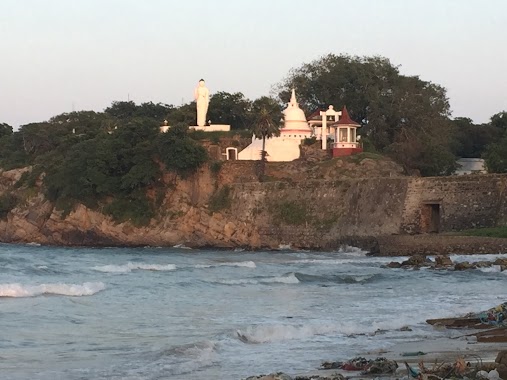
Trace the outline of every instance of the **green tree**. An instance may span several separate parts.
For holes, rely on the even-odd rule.
[[[452,122],[455,127],[456,141],[456,155],[460,157],[471,158],[481,157],[485,151],[487,146],[499,140],[503,133],[502,129],[494,126],[490,123],[484,124],[474,124],[470,118],[459,117],[454,119]]]
[[[489,172],[492,173],[507,173],[507,131],[501,139],[495,143],[489,145],[483,155]]]
[[[135,102],[131,101],[113,101],[110,107],[107,107],[104,112],[118,119],[127,119],[135,116],[137,108]]]
[[[174,106],[161,103],[146,102],[139,105],[132,101],[114,101],[110,107],[106,108],[104,112],[109,115],[120,120],[128,120],[132,118],[143,118],[156,120],[159,123],[166,119],[170,113],[174,110]]]
[[[232,129],[247,129],[250,119],[250,115],[251,101],[245,98],[243,94],[239,92],[235,93],[218,92],[210,97],[209,111],[207,117],[214,124],[230,124]]]
[[[167,117],[168,122],[171,126],[178,125],[182,125],[189,126],[196,125],[196,105],[195,101],[194,101],[172,109],[169,113]]]
[[[506,111],[502,111],[492,116],[490,120],[490,124],[494,127],[499,129],[503,131],[507,131],[507,113]]]
[[[251,130],[256,138],[262,139],[261,163],[260,170],[260,178],[262,179],[264,176],[266,156],[265,144],[267,138],[280,135],[280,125],[283,117],[281,105],[274,99],[267,97],[262,97],[255,100],[252,104],[252,114],[254,122]]]
[[[13,128],[9,125],[5,123],[0,123],[0,138],[5,137],[3,136],[11,135],[13,132]]]
[[[208,160],[208,156],[204,147],[188,136],[188,127],[184,125],[178,125],[170,128],[166,133],[160,135],[157,141],[158,156],[168,170],[176,173],[183,177],[185,177],[193,173]]]
[[[447,151],[451,154],[437,155],[446,160],[444,167],[450,166],[453,159],[452,150],[453,128],[448,119],[450,113],[446,90],[439,85],[422,80],[415,76],[404,76],[399,73],[398,67],[392,65],[388,59],[381,57],[355,57],[329,54],[317,60],[292,70],[287,78],[277,86],[279,98],[284,101],[288,100],[292,88],[296,88],[301,106],[308,112],[331,104],[338,108],[346,105],[353,119],[362,124],[361,134],[372,150],[390,154],[410,171],[417,169],[430,175],[444,174],[447,170],[439,172],[428,171],[427,168],[434,167],[431,163],[436,157],[432,157],[431,153]],[[424,155],[417,153],[411,154],[411,148],[418,146],[422,148],[438,144],[438,149],[429,151]],[[421,162],[423,158],[431,160],[427,163]]]

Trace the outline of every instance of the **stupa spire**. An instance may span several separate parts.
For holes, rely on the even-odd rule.
[[[296,106],[298,105],[295,92],[295,90],[293,87],[291,95],[290,104],[292,106]]]

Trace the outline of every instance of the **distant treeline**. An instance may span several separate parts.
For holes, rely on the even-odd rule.
[[[414,76],[405,76],[384,57],[356,57],[331,54],[294,69],[275,87],[276,99],[265,97],[252,101],[240,93],[217,92],[211,97],[207,118],[213,124],[230,124],[233,130],[256,130],[259,126],[259,105],[270,104],[273,119],[277,119],[283,104],[289,100],[291,88],[296,88],[299,104],[307,114],[332,104],[337,110],[346,104],[352,118],[363,126],[359,131],[365,150],[390,156],[402,165],[408,173],[419,173],[424,176],[447,175],[455,172],[457,157],[484,157],[490,172],[507,173],[507,112],[503,111],[492,116],[490,122],[477,125],[465,117],[451,119],[449,104],[445,88]],[[102,112],[84,111],[61,114],[47,121],[27,124],[15,131],[7,124],[0,124],[0,168],[7,169],[32,166],[32,171],[26,174],[19,185],[33,186],[42,177],[46,197],[68,211],[77,201],[96,208],[105,199],[114,199],[105,203],[104,210],[119,220],[129,219],[144,223],[154,215],[158,197],[147,197],[147,189],[154,189],[156,195],[163,169],[184,177],[191,174],[208,160],[206,151],[196,140],[198,134],[188,133],[186,126],[195,124],[195,102],[177,106],[151,102],[137,105],[133,101],[114,103]],[[166,119],[172,127],[168,133],[161,134],[158,129]],[[3,202],[11,205],[16,203],[11,199]]]

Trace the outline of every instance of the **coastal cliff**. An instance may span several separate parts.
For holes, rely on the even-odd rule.
[[[196,174],[184,179],[166,173],[163,182],[167,185],[156,216],[145,226],[136,226],[129,222],[117,223],[109,216],[101,212],[101,208],[93,209],[79,204],[66,214],[45,198],[39,184],[32,188],[15,188],[22,174],[27,168],[0,173],[0,195],[15,193],[19,202],[0,219],[0,240],[3,242],[101,246],[119,245],[136,246],[170,246],[181,244],[191,246],[269,248],[284,246],[312,249],[331,249],[347,243],[375,250],[391,236],[434,232],[453,231],[477,227],[491,227],[507,224],[507,207],[505,195],[507,176],[495,175],[420,178],[402,176],[400,167],[388,160],[363,159],[336,159],[319,163],[297,162],[267,164],[266,181],[261,183],[256,180],[256,162],[223,162],[219,168],[202,167]]]

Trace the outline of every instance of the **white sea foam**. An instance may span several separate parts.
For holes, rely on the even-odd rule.
[[[256,264],[252,261],[246,261],[244,262],[228,262],[209,264],[203,264],[195,265],[195,268],[204,268],[221,267],[225,266],[230,267],[241,267],[252,268],[256,268]]]
[[[168,375],[180,375],[190,373],[207,366],[211,365],[218,360],[216,349],[216,343],[211,341],[205,341],[194,344],[178,347],[171,349],[166,352],[174,362],[168,364],[162,359],[159,363],[155,363],[156,365],[160,363]]]
[[[15,298],[22,297],[32,297],[47,294],[70,296],[87,296],[92,295],[106,288],[103,282],[86,282],[80,285],[78,284],[69,284],[59,283],[35,285],[24,285],[17,283],[0,284],[0,297],[11,297]]]
[[[393,331],[405,326],[414,324],[413,316],[402,317],[384,321],[369,323],[358,321],[346,321],[338,323],[332,322],[324,322],[316,324],[299,325],[277,324],[273,324],[249,326],[245,329],[236,331],[237,338],[246,343],[267,343],[288,340],[292,340],[305,339],[313,336],[338,334],[347,336],[366,335],[373,335],[379,330]],[[425,320],[422,317],[421,321]]]
[[[178,245],[174,245],[173,248],[182,249],[187,249],[189,250],[193,248],[188,247],[183,244],[176,244]]]
[[[492,273],[501,272],[502,270],[500,265],[493,265],[490,267],[480,268],[480,271],[487,273]]]
[[[159,264],[150,264],[136,263],[128,262],[127,264],[121,265],[109,265],[99,266],[93,267],[94,270],[102,272],[111,273],[129,273],[135,270],[162,271],[171,271],[176,269],[176,265],[172,264],[167,264],[163,265]]]
[[[288,284],[296,284],[300,282],[297,278],[294,273],[290,273],[290,274],[282,276],[251,279],[239,279],[223,280],[215,281],[221,284],[228,285],[244,285],[249,284],[253,285],[262,284],[271,284],[275,283]]]
[[[352,246],[349,246],[345,245],[338,250],[338,253],[342,253],[347,255],[348,256],[356,256],[361,257],[366,256],[368,252],[363,250],[360,248]]]
[[[454,262],[461,262],[466,261],[470,262],[485,261],[493,261],[498,258],[507,258],[507,254],[475,254],[471,255],[450,255],[451,260]]]
[[[364,256],[364,259],[361,259],[362,256],[357,256],[357,258],[347,258],[325,259],[321,258],[317,259],[306,259],[292,260],[285,262],[288,264],[304,264],[327,265],[332,265],[355,264],[365,263],[374,264],[372,263],[381,264],[388,263],[394,261],[401,262],[407,258],[401,257],[368,257]]]

